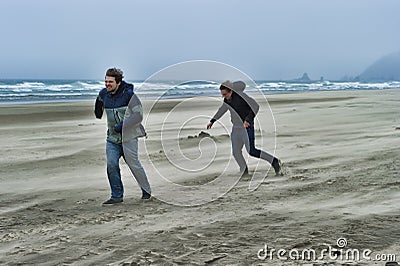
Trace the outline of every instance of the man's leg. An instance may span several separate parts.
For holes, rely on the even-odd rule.
[[[258,158],[260,158],[267,161],[271,164],[274,169],[276,175],[281,174],[281,163],[279,159],[268,153],[259,149],[255,148],[255,138],[254,127],[250,127],[246,129],[247,133],[247,141],[245,141],[246,149],[251,156]]]
[[[274,156],[264,151],[260,150],[255,147],[255,136],[254,127],[249,127],[246,129],[247,133],[247,139],[249,139],[245,142],[246,148],[246,149],[250,155],[251,156],[258,158],[260,158],[269,162],[270,163],[272,163]]]
[[[231,136],[232,152],[234,157],[240,168],[240,172],[243,173],[245,172],[247,168],[247,164],[243,156],[242,151],[243,146],[245,142],[244,141],[244,134],[246,134],[245,130],[240,128],[236,128],[232,128]]]
[[[143,190],[149,194],[151,194],[151,190],[149,182],[146,174],[139,160],[138,155],[138,140],[139,139],[135,138],[133,139],[123,143],[124,158],[131,171],[138,183],[142,190]]]
[[[111,190],[111,198],[116,199],[122,199],[124,191],[123,186],[121,179],[120,169],[119,164],[119,160],[122,155],[122,147],[120,144],[116,144],[108,141],[106,143],[107,172],[108,178],[110,184]]]

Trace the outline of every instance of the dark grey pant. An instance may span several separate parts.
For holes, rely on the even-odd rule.
[[[246,128],[242,127],[237,127],[233,126],[231,134],[232,152],[234,157],[240,168],[241,173],[246,169],[247,165],[242,153],[243,145],[246,149],[250,156],[262,159],[272,163],[274,156],[264,151],[255,148],[255,139],[254,126]]]

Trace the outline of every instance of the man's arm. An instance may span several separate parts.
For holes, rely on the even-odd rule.
[[[135,126],[141,123],[143,119],[143,114],[142,105],[139,99],[136,95],[137,94],[133,94],[133,95],[128,106],[128,107],[130,110],[130,114],[123,122],[123,123],[126,127],[130,127]]]
[[[251,97],[244,93],[241,93],[242,98],[246,101],[247,105],[250,107],[250,111],[249,112],[245,118],[245,121],[249,122],[249,123],[254,120],[255,117],[259,110],[259,106],[255,100]]]
[[[217,111],[216,113],[207,125],[207,129],[210,129],[215,121],[222,117],[228,110],[228,105],[225,103],[223,103]]]
[[[104,108],[103,101],[101,97],[100,96],[100,95],[96,98],[94,111],[96,118],[101,119],[103,114]]]

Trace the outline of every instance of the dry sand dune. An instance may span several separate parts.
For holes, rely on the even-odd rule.
[[[268,106],[263,102],[260,110],[256,146],[272,151],[275,145],[274,138],[276,132],[276,153],[285,163],[285,176],[274,176],[267,163],[249,157],[249,170],[261,184],[255,191],[249,191],[249,183],[252,177],[238,179],[238,169],[234,161],[229,162],[231,155],[228,133],[223,124],[229,125],[229,115],[225,115],[220,125],[208,131],[212,138],[195,138],[204,128],[208,120],[218,107],[220,98],[213,101],[202,98],[192,102],[185,100],[164,100],[156,104],[144,101],[147,124],[148,138],[140,141],[140,155],[153,187],[154,199],[144,202],[140,200],[140,190],[124,163],[122,169],[126,193],[124,203],[116,206],[103,207],[101,203],[109,197],[109,190],[105,167],[105,120],[94,120],[91,102],[42,104],[0,107],[1,152],[0,167],[0,265],[32,264],[39,265],[288,265],[379,265],[386,265],[381,261],[347,261],[325,257],[321,260],[281,260],[273,253],[267,254],[275,258],[260,260],[256,254],[267,244],[269,248],[291,250],[314,249],[319,252],[329,245],[334,246],[339,238],[347,239],[346,249],[372,250],[372,258],[378,254],[395,254],[400,261],[400,143],[399,90],[323,92],[276,95],[268,97],[276,123],[276,130],[271,124]],[[156,178],[161,174],[180,186],[169,187]],[[181,206],[165,203],[166,199],[182,205],[196,205],[198,197],[209,203],[195,206]],[[234,185],[227,193],[217,189],[227,184]],[[175,106],[181,115],[167,116]],[[225,177],[215,182],[223,171]],[[185,166],[199,171],[188,172]],[[185,117],[197,117],[191,121]]]

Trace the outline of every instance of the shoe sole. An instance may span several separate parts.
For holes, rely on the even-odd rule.
[[[107,203],[103,203],[101,204],[105,206],[110,205],[114,205],[123,203],[123,201],[119,201],[121,202]]]

